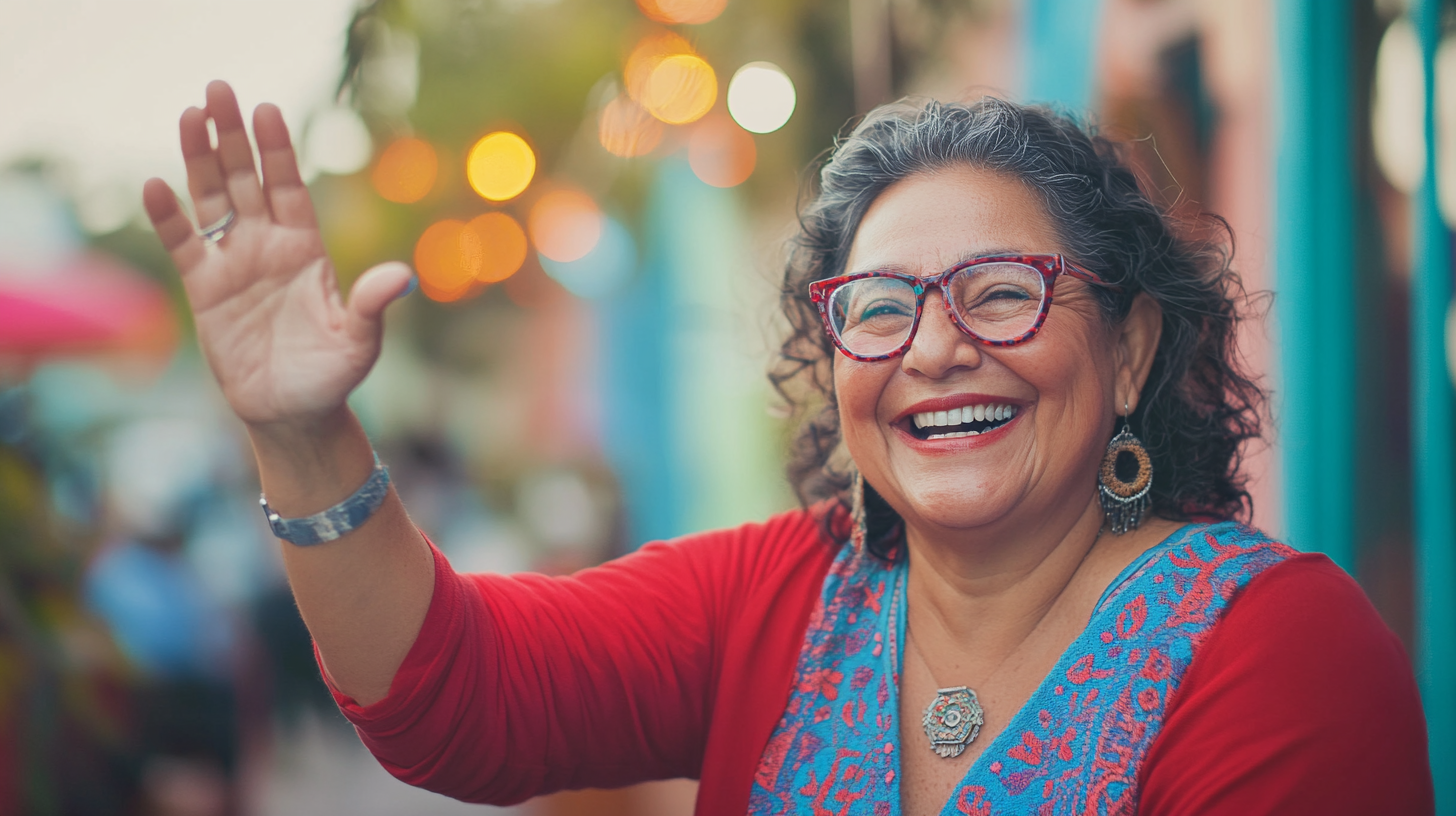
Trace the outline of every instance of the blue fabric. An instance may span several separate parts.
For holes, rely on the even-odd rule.
[[[976,761],[946,805],[943,814],[1130,813],[1136,809],[1138,770],[1161,725],[1164,709],[1202,642],[1236,592],[1260,572],[1292,555],[1293,551],[1240,524],[1226,522],[1212,525],[1188,525],[1135,560],[1108,586],[1081,635],[1075,639],[1021,710]],[[761,759],[750,800],[751,814],[838,813],[881,816],[900,812],[900,730],[898,690],[904,637],[906,562],[887,563],[844,546],[834,561],[809,624],[788,706]],[[916,721],[910,750],[928,750]]]
[[[225,656],[232,646],[232,629],[222,609],[208,595],[199,577],[181,560],[134,541],[123,541],[105,549],[89,567],[84,586],[87,607],[105,621],[125,654],[145,674],[156,677],[193,677],[226,674]]]

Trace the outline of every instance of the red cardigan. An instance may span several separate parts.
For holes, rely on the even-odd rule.
[[[335,689],[335,699],[383,766],[403,781],[467,801],[504,805],[565,788],[616,787],[650,779],[700,778],[697,813],[744,815],[758,758],[784,710],[805,629],[835,550],[813,513],[796,510],[756,524],[648,545],[634,554],[566,578],[457,574],[437,551],[434,594],[423,627],[384,700],[363,708]],[[1422,708],[1406,653],[1358,587],[1345,573],[1321,555],[1300,555],[1255,577],[1197,652],[1139,774],[1140,812],[1217,814],[1290,813],[1350,814],[1434,812]]]

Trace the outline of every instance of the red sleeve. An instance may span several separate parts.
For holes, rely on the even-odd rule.
[[[565,788],[615,787],[649,779],[699,776],[714,707],[715,679],[722,669],[724,633],[734,631],[742,596],[758,594],[755,578],[779,571],[763,565],[785,559],[785,543],[805,547],[806,512],[778,516],[770,522],[645,546],[636,553],[570,577],[459,575],[437,551],[435,592],[420,633],[382,701],[363,708],[335,690],[336,701],[380,763],[402,781],[467,801],[506,805]]]
[[[1167,712],[1165,722],[1142,767],[1140,814],[1198,814],[1240,816],[1269,813],[1370,814],[1432,814],[1434,806],[1423,713],[1409,658],[1356,583],[1323,555],[1304,554],[1271,568],[1250,582],[1197,653]]]

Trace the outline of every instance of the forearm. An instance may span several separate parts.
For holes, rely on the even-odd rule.
[[[386,697],[391,681],[418,634],[431,600],[435,567],[427,544],[409,519],[393,488],[369,521],[335,541],[309,546],[281,542],[284,564],[299,608],[335,687],[364,705]],[[249,427],[264,492],[273,510],[285,517],[309,516],[344,500],[366,481],[373,466],[372,446],[356,418],[346,407],[335,416],[307,427],[275,425]]]

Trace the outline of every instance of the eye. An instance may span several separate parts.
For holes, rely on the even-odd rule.
[[[987,302],[997,300],[1031,300],[1033,295],[1017,285],[1003,284],[982,292],[979,298],[979,302]]]
[[[858,319],[862,321],[884,316],[904,316],[910,314],[905,304],[894,300],[882,299],[871,303],[861,310]]]

